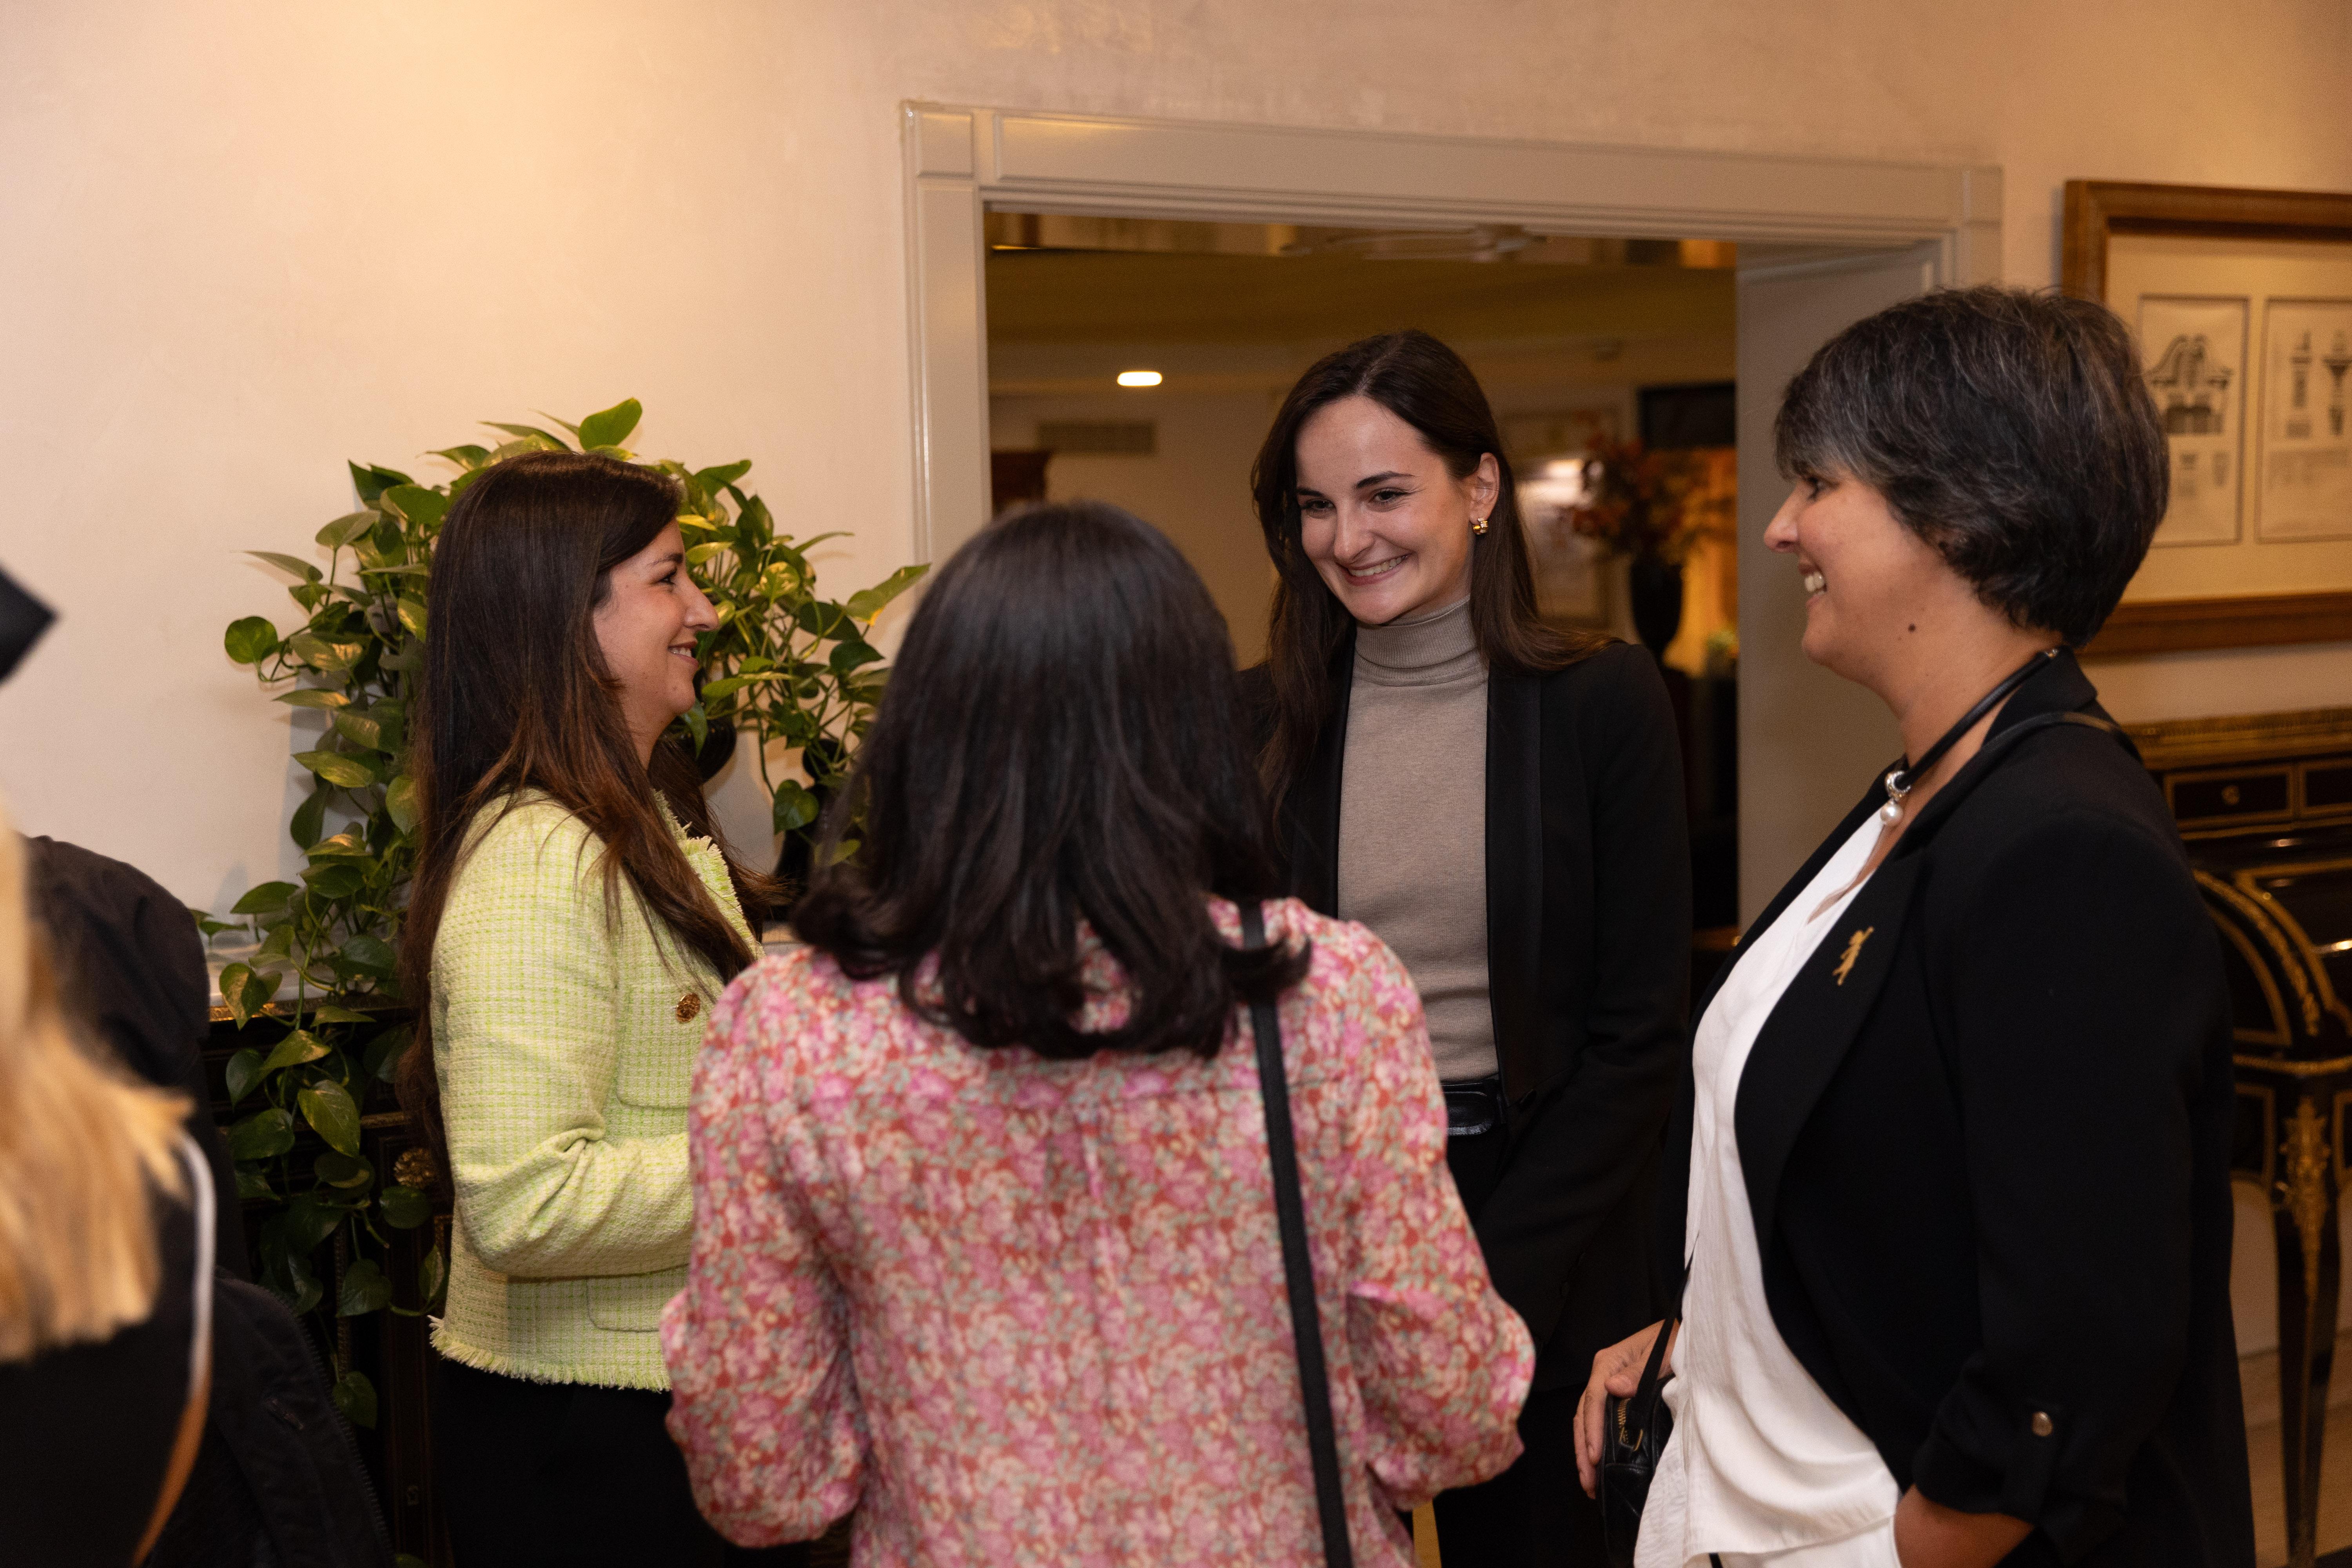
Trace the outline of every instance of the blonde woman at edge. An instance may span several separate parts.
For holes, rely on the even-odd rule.
[[[696,1513],[682,1460],[663,1429],[670,1398],[657,1334],[660,1309],[683,1283],[692,1220],[686,1132],[689,1080],[707,1005],[758,951],[743,909],[761,903],[766,885],[731,864],[713,838],[697,771],[664,731],[693,701],[698,636],[716,626],[712,607],[685,573],[676,489],[659,472],[597,456],[542,452],[484,469],[450,510],[434,560],[421,695],[412,730],[421,815],[418,867],[404,943],[404,984],[423,1027],[400,1072],[403,1099],[443,1154],[456,1198],[446,1309],[436,1330],[434,1447],[445,1512],[459,1561],[508,1567],[698,1562],[729,1551]]]
[[[189,1476],[204,1427],[209,1387],[213,1207],[209,1166],[181,1130],[186,1100],[132,1082],[84,1049],[67,1025],[47,953],[26,908],[24,842],[0,811],[0,1546],[8,1560],[59,1568],[119,1568],[146,1557]]]

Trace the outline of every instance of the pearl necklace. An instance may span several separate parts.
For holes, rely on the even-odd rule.
[[[1891,826],[1901,818],[1906,799],[1920,778],[1925,776],[1963,736],[1991,710],[2055,658],[2060,649],[2051,648],[2040,652],[1987,693],[1914,764],[1904,759],[1885,774],[1882,782],[1888,799],[1877,814],[1883,825]]]

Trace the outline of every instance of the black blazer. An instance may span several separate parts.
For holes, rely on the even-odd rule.
[[[1897,1482],[1964,1511],[2002,1511],[2037,1525],[2011,1563],[2252,1564],[2251,1501],[2229,1292],[2232,1211],[2226,1159],[2233,1102],[2231,1013],[2220,951],[2173,824],[2149,776],[2113,734],[2065,723],[2001,739],[2037,714],[2098,710],[2094,689],[2068,653],[2011,698],[1979,752],[1936,795],[1790,986],[1756,1040],[1733,1116],[1775,1325],[1810,1374],[1874,1442]],[[1764,930],[1885,797],[1877,783],[1749,930]],[[1683,1248],[1687,1182],[1665,1183],[1657,1255],[1674,1259]],[[1667,1169],[1688,1170],[1693,1088],[1686,1079],[1667,1142]]]
[[[1678,1081],[1686,1076],[1691,880],[1679,745],[1665,689],[1653,656],[1637,646],[1614,645],[1545,677],[1494,674],[1488,683],[1486,854],[1490,1000],[1507,1107],[1505,1165],[1493,1194],[1471,1217],[1498,1292],[1528,1322],[1538,1349],[1537,1388],[1583,1383],[1595,1351],[1655,1320],[1660,1309],[1647,1237],[1660,1137]],[[1339,819],[1353,649],[1352,630],[1334,661],[1341,696],[1332,721],[1283,804],[1280,838],[1295,895],[1323,913],[1335,914]],[[1263,666],[1242,673],[1261,742],[1272,723],[1271,685]]]

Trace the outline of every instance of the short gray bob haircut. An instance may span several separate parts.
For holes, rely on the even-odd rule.
[[[1893,513],[2016,625],[2054,633],[2074,647],[2090,641],[2121,598],[2168,505],[2168,448],[2128,329],[2104,305],[2055,293],[1990,285],[1927,293],[1859,321],[1824,345],[1788,386],[1775,424],[1776,458],[1791,479],[1853,476],[1884,494]]]

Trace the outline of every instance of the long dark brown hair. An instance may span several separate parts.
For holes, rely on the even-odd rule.
[[[1565,668],[1609,643],[1606,637],[1559,630],[1540,620],[1514,476],[1495,418],[1475,374],[1454,351],[1427,332],[1410,329],[1361,340],[1322,359],[1287,394],[1253,467],[1252,484],[1257,516],[1279,579],[1271,614],[1267,663],[1276,706],[1275,724],[1259,761],[1260,773],[1277,805],[1336,711],[1339,689],[1334,662],[1352,626],[1352,617],[1322,580],[1302,547],[1296,446],[1302,426],[1322,408],[1348,397],[1367,396],[1414,428],[1456,479],[1467,479],[1490,454],[1498,465],[1499,485],[1486,533],[1473,541],[1469,600],[1473,633],[1488,669],[1535,675]]]
[[[1207,894],[1243,903],[1279,895],[1262,795],[1244,739],[1229,635],[1202,582],[1164,535],[1114,505],[1077,501],[1009,511],[940,570],[913,619],[847,792],[830,807],[817,878],[793,914],[797,932],[858,979],[892,974],[908,1005],[983,1048],[1021,1045],[1049,1058],[1185,1047],[1213,1056],[1240,1002],[1272,996],[1305,973],[1304,948],[1239,949],[1223,942],[1209,918]],[[1081,921],[1090,927],[1126,973],[1131,1009],[1120,1028],[1082,1033]],[[864,846],[854,862],[833,858],[854,804],[863,804]]]
[[[425,1132],[445,1176],[448,1166],[430,1027],[432,951],[448,895],[484,809],[533,789],[577,816],[600,843],[608,915],[617,919],[621,878],[682,943],[731,978],[758,956],[712,900],[659,817],[657,795],[688,832],[718,838],[693,761],[667,736],[642,767],[593,629],[593,614],[610,594],[610,571],[644,550],[677,514],[679,492],[661,473],[594,454],[544,452],[516,457],[483,471],[449,510],[431,562],[423,668],[411,715],[410,773],[417,783],[419,856],[401,941],[402,993],[415,1010],[415,1035],[396,1072],[400,1101]],[[772,883],[727,858],[737,896],[754,928],[765,913]]]

